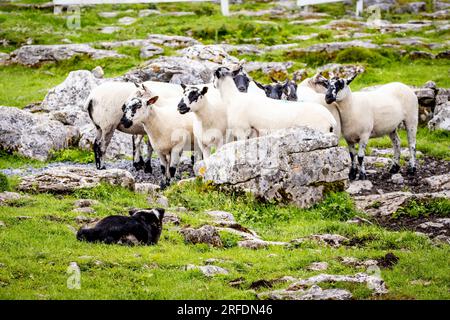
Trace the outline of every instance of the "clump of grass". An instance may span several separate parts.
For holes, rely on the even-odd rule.
[[[321,215],[324,219],[330,219],[344,221],[349,219],[357,215],[357,211],[354,204],[352,200],[348,194],[344,192],[339,192],[335,193],[330,193],[321,203],[316,206],[316,209]]]
[[[2,173],[0,173],[0,192],[7,191],[11,190],[10,189],[9,183],[8,179],[6,175]]]
[[[51,158],[51,162],[65,162],[86,163],[93,163],[94,161],[94,156],[93,152],[73,148],[69,148],[69,149],[60,150],[53,153]]]
[[[425,217],[430,215],[449,216],[450,214],[450,199],[442,198],[436,198],[438,199],[418,200],[414,199],[410,201],[404,206],[398,209],[392,216],[394,218],[399,218],[405,216],[415,218],[421,217]]]

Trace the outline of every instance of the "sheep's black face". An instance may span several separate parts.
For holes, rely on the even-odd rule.
[[[182,85],[182,86],[184,90],[184,97],[183,97],[178,105],[178,111],[182,114],[184,114],[192,110],[195,111],[197,110],[199,106],[198,105],[200,101],[207,92],[208,91],[208,87],[204,87],[200,89],[196,87],[191,87],[187,88],[186,86]]]
[[[126,128],[130,128],[133,124],[133,120],[132,120],[138,109],[142,107],[142,103],[141,99],[137,98],[133,98],[128,101],[122,106],[123,115],[120,121],[121,124]]]
[[[346,85],[346,81],[344,79],[334,78],[328,81],[328,86],[327,91],[325,95],[325,100],[327,104],[331,104],[331,103],[335,102],[340,91],[344,89]]]
[[[283,100],[293,101],[297,101],[298,100],[297,93],[297,84],[293,81],[291,81],[287,80],[284,84],[282,89],[282,93],[281,98]]]
[[[234,72],[233,73],[233,79],[237,88],[240,92],[247,92],[249,86],[250,80],[248,76],[245,73],[242,68],[241,68]]]
[[[271,85],[264,85],[259,83],[255,81],[256,85],[265,92],[266,96],[270,98],[280,100],[282,96],[283,92],[283,85],[278,83]]]

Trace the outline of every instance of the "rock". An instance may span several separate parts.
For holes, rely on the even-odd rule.
[[[450,190],[450,173],[446,173],[441,175],[433,176],[423,179],[424,182],[433,189],[436,190]]]
[[[99,12],[98,15],[103,18],[113,18],[117,17],[119,13],[117,12]]]
[[[445,102],[447,103],[439,105],[435,108],[435,112],[433,118],[429,121],[428,126],[429,129],[432,130],[440,129],[450,131],[450,102]]]
[[[12,107],[6,107],[0,106],[0,139],[0,148],[6,150],[19,153],[20,155],[42,161],[48,160],[54,152],[68,147],[70,138],[64,125],[59,122],[50,120],[44,115],[35,114]]]
[[[87,70],[71,71],[64,82],[49,90],[40,107],[45,111],[50,112],[51,116],[58,112],[65,119],[59,118],[59,121],[63,121],[64,124],[71,125],[81,126],[91,122],[88,113],[83,109],[87,99],[92,89],[99,85],[103,80],[96,78],[93,73]]]
[[[124,77],[129,80],[137,82],[150,81],[148,80],[167,82],[179,84],[201,84],[211,82],[212,71],[220,65],[209,62],[201,62],[183,57],[171,56],[162,56],[149,61],[142,67],[128,72]]]
[[[97,220],[94,218],[87,217],[82,215],[80,215],[76,217],[75,220],[78,224],[82,224],[91,223]]]
[[[316,72],[320,72],[323,74],[328,74],[329,79],[330,78],[334,77],[347,78],[353,77],[364,72],[365,70],[366,69],[362,66],[358,65],[344,65],[334,63],[328,64],[327,64],[318,68]]]
[[[318,285],[313,285],[312,287],[306,290],[298,290],[294,291],[290,290],[277,290],[269,292],[264,292],[257,295],[259,299],[282,300],[349,300],[352,298],[352,294],[348,290],[340,289],[321,289]]]
[[[415,88],[413,89],[419,101],[419,105],[425,106],[434,107],[435,101],[435,97],[436,93],[434,89],[432,88],[427,88],[423,87],[421,88]]]
[[[450,226],[450,218],[440,218],[435,221],[442,224],[444,224],[446,226]]]
[[[321,28],[342,31],[357,31],[361,30],[367,26],[364,22],[345,19],[340,19],[342,20],[333,20],[328,23],[328,24],[320,26]]]
[[[27,66],[38,66],[46,62],[53,62],[66,60],[71,58],[76,55],[86,55],[93,59],[114,58],[122,58],[127,57],[114,51],[100,49],[96,49],[86,44],[61,44],[57,45],[26,45],[16,50],[11,53],[11,61],[20,64]]]
[[[399,173],[392,175],[391,180],[394,184],[402,184],[400,185],[404,184],[404,180],[403,176]]]
[[[165,212],[163,219],[163,224],[165,224],[170,223],[175,225],[179,225],[181,221],[180,222],[180,218],[175,214],[170,212]]]
[[[228,275],[229,271],[221,267],[216,266],[212,265],[202,266],[196,266],[191,264],[187,266],[186,265],[186,270],[198,270],[202,272],[205,276],[210,277],[218,275]]]
[[[100,32],[106,34],[111,34],[121,30],[122,29],[121,27],[113,26],[109,26],[101,28]]]
[[[28,216],[16,216],[15,218],[19,220],[19,221],[32,219],[32,217]]]
[[[316,285],[323,282],[330,283],[340,282],[361,283],[366,283],[371,290],[373,290],[374,294],[384,294],[388,293],[388,291],[383,280],[377,276],[371,275],[364,273],[358,273],[354,275],[340,275],[322,274],[315,276],[293,283],[288,289],[294,291],[303,289],[305,286],[309,286]]]
[[[104,72],[101,66],[98,66],[96,67],[91,71],[94,77],[100,79],[102,79],[104,76]]]
[[[273,75],[281,74],[284,75],[288,75],[288,69],[292,67],[293,63],[289,61],[287,62],[269,62],[249,61],[251,62],[246,62],[244,65],[244,69],[248,72],[260,71],[264,73],[264,74]]]
[[[164,50],[161,48],[157,46],[150,44],[141,48],[140,55],[141,58],[145,59],[150,58],[156,55],[158,55],[164,53]]]
[[[304,48],[293,49],[291,52],[295,54],[308,54],[312,53],[325,52],[329,54],[332,54],[348,48],[360,47],[370,49],[376,49],[380,48],[380,46],[372,43],[370,40],[363,41],[361,40],[353,40],[351,41],[341,42],[321,43],[317,44]]]
[[[432,239],[435,244],[445,244],[450,245],[450,237],[445,235],[438,235]]]
[[[390,215],[395,212],[401,207],[405,206],[409,201],[414,200],[418,201],[436,198],[448,198],[450,195],[450,191],[440,191],[442,192],[430,193],[415,194],[408,192],[396,192],[380,194],[375,194],[364,196],[358,196],[354,197],[355,204],[358,210],[361,210],[372,216],[381,216]]]
[[[159,195],[157,199],[156,198],[156,203],[163,208],[167,208],[169,207],[169,203],[168,198],[162,195]]]
[[[434,228],[439,229],[444,228],[444,224],[435,222],[428,221],[430,222],[421,223],[423,224],[418,225],[419,228],[426,229],[431,229],[429,228],[436,229]]]
[[[339,257],[339,261],[343,264],[347,266],[356,267],[364,267],[366,268],[370,266],[375,266],[379,263],[378,262],[377,260],[368,260],[362,261],[354,257]]]
[[[450,50],[444,50],[446,51],[439,52],[435,57],[435,58],[440,59],[450,59]]]
[[[410,13],[414,13],[416,14],[420,12],[426,11],[426,2],[411,2],[413,3],[408,3],[399,7],[395,10],[395,13],[401,14]]]
[[[0,52],[0,67],[1,65],[5,65],[9,64],[10,60],[10,55],[2,52]]]
[[[152,15],[159,15],[162,13],[158,10],[150,9],[142,9],[144,10],[140,10],[138,16],[141,17],[146,17]]]
[[[263,248],[267,248],[269,245],[267,242],[259,239],[251,239],[253,240],[249,240],[239,241],[237,246],[250,249],[254,249],[254,250]]]
[[[160,187],[161,186],[150,183],[136,183],[135,186],[135,191],[136,193],[147,194],[155,194],[160,191]]]
[[[18,200],[23,198],[23,196],[18,193],[14,192],[5,191],[0,193],[0,206],[1,206],[8,203],[9,201],[13,201]]]
[[[120,18],[118,21],[119,24],[124,25],[130,25],[136,22],[137,19],[132,17],[125,16],[125,17]]]
[[[100,203],[96,200],[90,199],[79,199],[74,202],[74,206],[77,208],[82,208],[94,206],[99,204]]]
[[[198,229],[189,228],[181,229],[179,232],[183,235],[185,242],[194,244],[203,243],[211,245],[215,247],[223,247],[223,245],[219,235],[215,227],[208,225],[206,225]]]
[[[322,271],[328,269],[329,265],[327,262],[314,262],[306,269],[313,271]]]
[[[236,222],[233,214],[230,213],[225,211],[206,211],[205,213],[210,216],[216,221],[225,221],[232,222],[232,223]]]
[[[365,191],[371,191],[373,187],[373,185],[371,181],[369,180],[354,180],[356,181],[352,181],[349,183],[349,187],[345,191],[351,195],[353,195],[361,193]]]
[[[435,57],[435,55],[429,52],[423,51],[413,51],[408,54],[409,58],[413,60],[420,59],[434,59]]]
[[[318,242],[329,245],[333,247],[339,247],[345,243],[349,241],[349,239],[343,236],[336,234],[315,234],[308,237],[309,238]]]
[[[229,65],[230,64],[235,64],[240,63],[238,59],[230,55],[225,51],[221,45],[202,45],[197,45],[191,46],[178,51],[178,53],[184,57],[194,60],[205,61],[213,62],[213,63]]]
[[[77,213],[90,214],[94,214],[95,212],[95,210],[93,208],[89,207],[78,207],[80,208],[76,208],[71,212]]]
[[[196,14],[193,12],[176,11],[170,11],[172,12],[167,12],[161,15],[168,16],[174,16],[178,17],[185,16],[191,16]]]
[[[19,190],[24,191],[63,193],[71,192],[78,189],[87,188],[92,188],[97,186],[101,183],[106,183],[112,185],[119,186],[134,190],[134,178],[127,170],[115,169],[99,170],[73,166],[68,166],[66,167],[62,167],[44,170],[43,172],[36,174],[23,177],[18,187]]]
[[[147,39],[152,43],[159,45],[161,45],[173,48],[183,48],[199,44],[201,43],[195,39],[190,37],[180,36],[174,36],[158,34],[150,34]]]
[[[240,44],[236,45],[228,44],[221,44],[221,47],[228,53],[234,52],[240,55],[247,54],[254,54],[258,55],[263,53],[263,50],[259,48],[255,45],[249,44]]]
[[[195,173],[203,177],[204,181],[210,181],[227,189],[235,189],[252,192],[256,196],[268,200],[274,200],[294,204],[300,207],[307,207],[322,199],[324,190],[330,185],[343,189],[347,181],[349,160],[347,151],[343,148],[337,146],[337,137],[332,134],[322,134],[308,128],[280,130],[259,138],[229,143],[220,148],[217,152],[207,159],[195,164]]]

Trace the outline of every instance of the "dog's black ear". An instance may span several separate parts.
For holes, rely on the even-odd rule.
[[[165,213],[165,209],[161,208],[155,208],[156,212],[157,210],[159,214],[159,219],[161,222],[163,218]]]
[[[130,208],[128,212],[131,217],[133,215],[140,210],[142,209],[136,208]]]

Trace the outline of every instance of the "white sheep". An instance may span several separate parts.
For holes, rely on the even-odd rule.
[[[202,154],[203,158],[208,158],[211,153],[211,147],[219,148],[224,143],[227,127],[227,109],[221,98],[220,92],[210,84],[198,86],[186,86],[182,84],[184,95],[178,105],[178,110],[182,115],[192,111],[194,116],[193,131],[196,140]]]
[[[116,129],[122,132],[138,136],[133,136],[133,164],[139,170],[143,165],[143,161],[141,155],[141,145],[145,131],[141,125],[137,126],[131,126],[127,128],[120,124],[123,113],[122,107],[129,97],[137,92],[137,85],[131,82],[117,82],[112,81],[103,83],[92,90],[86,102],[85,109],[88,111],[89,115],[97,130],[96,137],[94,143],[94,150],[96,165],[97,169],[105,169],[104,158],[107,148]],[[163,97],[172,96],[181,97],[182,91],[178,85],[160,82],[150,81],[145,82],[147,86],[162,93]],[[151,172],[151,160],[152,148],[150,142],[148,142],[148,158],[145,164],[145,172]]]
[[[390,170],[391,173],[397,173],[400,168],[399,164],[400,154],[400,141],[397,131],[400,124],[404,122],[407,132],[410,156],[408,174],[414,174],[416,170],[416,136],[418,121],[418,100],[413,90],[403,83],[395,82],[384,85],[372,91],[362,92],[352,92],[348,86],[356,75],[347,79],[333,78],[322,83],[327,89],[325,99],[327,103],[336,102],[341,116],[342,133],[348,145],[352,164],[349,176],[351,180],[355,179],[357,174],[356,151],[355,145],[359,143],[358,158],[360,168],[359,179],[366,179],[364,161],[365,151],[369,138],[389,135],[393,145],[394,153],[393,164]]]
[[[162,181],[162,186],[166,186],[175,175],[176,169],[183,151],[194,151],[193,122],[194,114],[182,115],[178,112],[177,107],[181,97],[165,97],[159,98],[158,91],[148,89],[145,83],[141,85],[145,90],[139,90],[132,96],[128,100],[125,104],[121,124],[127,127],[139,126],[143,127],[148,136],[152,146],[160,158],[162,171],[165,175],[167,181]],[[181,92],[181,87],[177,86]]]
[[[214,78],[214,85],[219,89],[222,99],[227,106],[228,126],[234,136],[238,138],[247,138],[255,134],[260,135],[264,132],[274,130],[285,128],[301,126],[307,126],[325,133],[335,132],[336,121],[327,109],[321,105],[315,103],[286,101],[271,99],[261,95],[249,94],[244,94],[238,91],[233,84],[230,70],[224,67],[220,67],[215,71]]]

